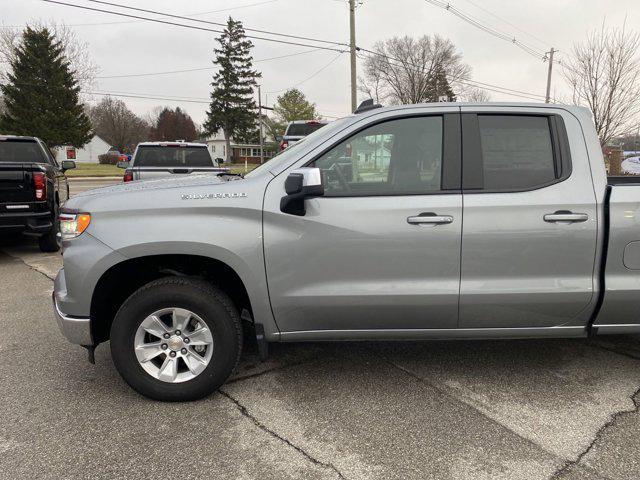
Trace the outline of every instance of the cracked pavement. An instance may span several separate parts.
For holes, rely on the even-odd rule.
[[[631,336],[584,340],[521,340],[505,341],[273,344],[268,361],[259,363],[253,343],[249,342],[235,373],[217,394],[198,402],[165,405],[136,395],[118,376],[111,362],[108,346],[102,345],[96,350],[96,366],[87,363],[85,350],[67,343],[57,329],[50,306],[51,279],[62,263],[59,255],[40,254],[34,244],[9,244],[0,250],[0,336],[2,403],[0,422],[0,478],[161,478],[174,475],[181,478],[286,479],[408,479],[635,479],[640,477],[640,393],[640,340]]]

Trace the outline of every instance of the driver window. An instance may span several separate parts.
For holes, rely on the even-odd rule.
[[[321,170],[325,187],[325,196],[416,194],[433,192],[441,190],[442,154],[442,117],[437,116],[396,119],[367,128],[344,141],[317,159],[312,165]]]

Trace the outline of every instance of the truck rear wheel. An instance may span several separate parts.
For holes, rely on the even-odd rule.
[[[217,288],[203,281],[180,277],[170,277],[154,281],[140,288],[126,300],[117,313],[111,328],[111,353],[116,368],[126,382],[136,391],[150,398],[163,401],[187,401],[199,399],[210,394],[223,384],[236,366],[242,347],[242,333],[240,320],[237,311],[226,294]]]
[[[52,226],[50,230],[45,234],[39,237],[38,241],[39,243],[39,247],[42,252],[56,252],[60,250],[61,245],[61,241],[57,235],[59,230],[58,207],[56,203],[54,206],[54,212],[52,218]]]

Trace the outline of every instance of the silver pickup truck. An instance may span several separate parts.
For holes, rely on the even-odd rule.
[[[143,142],[138,144],[130,162],[119,162],[118,167],[126,169],[123,176],[123,181],[145,180],[176,176],[181,176],[195,174],[214,174],[228,172],[230,168],[223,168],[211,157],[206,144],[176,141],[174,142]]]
[[[241,179],[230,177],[181,177],[108,187],[80,194],[66,203],[61,219],[65,265],[55,280],[54,311],[61,330],[70,341],[93,350],[97,344],[110,340],[113,361],[124,379],[139,392],[152,398],[173,401],[195,399],[213,392],[232,373],[243,345],[241,321],[252,322],[261,354],[266,356],[268,342],[345,340],[573,337],[640,332],[640,182],[635,178],[607,178],[601,150],[588,110],[579,107],[537,104],[449,104],[443,103],[370,109],[329,124]]]

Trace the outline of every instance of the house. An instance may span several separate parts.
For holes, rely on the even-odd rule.
[[[113,147],[97,135],[94,135],[88,143],[81,148],[76,148],[72,146],[63,146],[56,148],[55,153],[56,159],[59,163],[64,160],[73,160],[77,162],[90,163],[98,163],[98,156],[106,153]]]
[[[232,144],[231,147],[232,152],[231,159],[232,164],[233,163],[261,164],[260,151],[260,144]],[[272,158],[277,152],[274,144],[263,145],[263,161],[266,161]]]
[[[236,143],[232,137],[230,144],[231,147],[230,158],[231,163],[240,163],[259,164],[261,163],[259,143],[245,144]],[[219,158],[226,159],[227,156],[225,136],[221,129],[218,132],[202,140],[208,147],[212,158]],[[273,147],[273,142],[267,134],[266,136],[267,129],[263,128],[264,135],[263,156],[264,162],[277,154],[277,148]]]
[[[226,143],[224,135],[221,129],[213,135],[206,138],[201,141],[204,143],[206,143],[212,158],[219,158],[226,159]],[[234,140],[231,140],[232,145]]]

